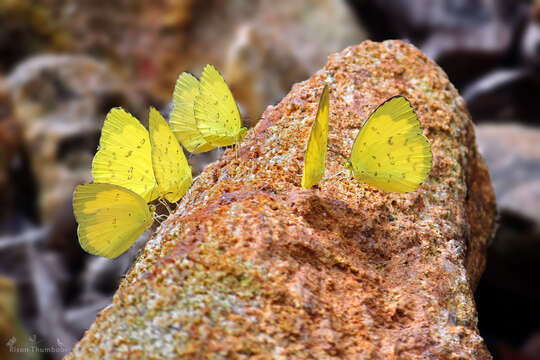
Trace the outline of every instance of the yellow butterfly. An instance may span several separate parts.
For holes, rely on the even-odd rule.
[[[194,112],[194,104],[196,96],[199,94],[199,81],[191,74],[184,72],[177,79],[173,96],[173,107],[170,118],[170,126],[175,135],[182,146],[192,153],[198,153],[212,150],[215,146],[206,142],[197,127]]]
[[[325,172],[329,115],[329,95],[328,86],[325,86],[320,99],[316,118],[312,126],[305,155],[304,165],[301,186],[305,189],[310,188],[321,180]]]
[[[122,186],[135,192],[148,202],[158,198],[165,198],[171,202],[177,202],[187,191],[192,182],[191,169],[180,146],[163,118],[155,108],[150,108],[149,121],[150,134],[138,120],[121,108],[113,108],[106,117],[101,135],[99,149],[94,158],[92,166],[93,179],[95,183],[108,183]]]
[[[133,116],[121,108],[112,108],[106,116],[101,135],[98,150],[92,162],[92,175],[94,182],[115,184],[131,190],[140,195],[146,202],[150,202],[159,196],[157,185],[152,167],[151,146],[148,132],[142,124]]]
[[[133,191],[117,185],[96,183],[77,186],[74,193],[73,206],[76,219],[78,223],[78,236],[81,247],[86,251],[92,254],[109,258],[116,258],[128,249],[153,222],[153,214],[155,209],[153,205],[148,206],[145,200]]]
[[[199,93],[195,98],[194,111],[197,127],[204,139],[210,144],[216,147],[221,146],[227,146],[239,143],[245,136],[247,128],[242,127],[242,122],[239,110],[235,101],[227,85],[221,76],[212,65],[207,65],[204,69],[200,80]]]
[[[370,115],[357,136],[353,145],[350,161],[345,165],[353,171],[355,179],[377,187],[386,191],[402,193],[413,192],[425,180],[431,169],[432,163],[432,155],[431,146],[427,138],[423,135],[418,118],[408,100],[402,96],[396,96],[389,99],[382,104]]]
[[[200,83],[193,75],[186,73],[182,73],[177,80],[173,97],[173,108],[170,121],[171,127],[182,144],[188,151],[195,153],[205,152],[217,147],[233,145],[242,141],[248,128],[242,126],[242,121],[238,107],[230,90],[222,77],[212,65],[206,65],[201,76]]]
[[[150,108],[149,121],[149,129],[151,148],[152,164],[159,192],[159,197],[167,199],[170,202],[175,202],[182,198],[190,187],[192,182],[192,176],[191,169],[189,165],[182,149],[162,115],[154,108]]]
[[[156,109],[151,108],[149,115],[149,132],[140,124],[138,120],[120,108],[114,108],[108,114],[104,124],[100,141],[100,147],[94,158],[92,171],[95,183],[78,187],[74,193],[74,212],[79,225],[78,230],[79,241],[83,249],[91,254],[113,258],[118,256],[128,249],[133,243],[153,222],[154,206],[149,207],[145,204],[157,198],[164,198],[171,202],[176,202],[187,192],[192,182],[192,174],[182,149],[165,120]],[[110,183],[99,183],[106,180]]]

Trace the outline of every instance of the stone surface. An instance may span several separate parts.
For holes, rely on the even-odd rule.
[[[495,201],[488,174],[477,150],[472,124],[464,102],[441,69],[412,46],[395,40],[382,43],[366,42],[331,56],[325,67],[306,81],[296,85],[277,106],[269,107],[238,149],[238,159],[232,149],[202,172],[176,211],[155,233],[117,291],[111,305],[104,309],[67,359],[147,357],[294,359],[313,358],[358,359],[366,358],[443,359],[490,359],[478,329],[472,293],[485,264],[485,247],[494,227]],[[336,153],[348,154],[362,121],[381,102],[393,95],[404,94],[412,103],[433,148],[434,162],[430,176],[416,192],[409,194],[386,193],[343,176],[344,159]],[[316,189],[300,189],[304,150],[323,84],[330,85],[330,132],[326,176]]]

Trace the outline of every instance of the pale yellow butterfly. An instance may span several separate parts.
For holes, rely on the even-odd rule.
[[[317,114],[312,126],[305,154],[303,173],[301,185],[304,189],[310,188],[321,180],[325,172],[328,134],[329,110],[329,95],[328,86],[325,86],[320,99]]]
[[[361,129],[355,140],[347,167],[352,169],[356,179],[384,190],[392,192],[404,193],[414,191],[425,180],[431,169],[432,163],[432,156],[431,145],[426,137],[422,133],[419,120],[408,100],[402,96],[396,96],[389,99],[379,106],[370,116]]]
[[[127,250],[152,223],[154,209],[153,205],[148,206],[145,200],[133,191],[117,185],[96,183],[78,186],[74,193],[73,206],[76,219],[78,223],[78,236],[81,247],[91,254],[111,258],[115,258]]]
[[[245,136],[247,128],[242,127],[242,122],[239,110],[230,90],[221,76],[212,65],[207,65],[204,69],[200,80],[199,93],[195,98],[194,111],[197,127],[206,142],[216,147],[221,146],[227,146],[239,143]]]

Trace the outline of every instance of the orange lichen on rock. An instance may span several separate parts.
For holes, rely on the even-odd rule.
[[[494,224],[495,203],[489,177],[476,148],[473,126],[464,102],[441,69],[411,45],[398,41],[366,42],[330,56],[326,66],[304,82],[295,85],[281,103],[267,109],[259,123],[239,146],[238,157],[231,148],[219,161],[210,165],[198,178],[173,215],[157,231],[123,281],[110,306],[104,310],[67,358],[214,358],[300,359],[309,358],[340,359],[385,358],[487,359],[491,358],[478,332],[473,291],[485,264],[485,248]],[[412,103],[433,149],[433,168],[428,178],[416,192],[406,194],[388,193],[358,182],[343,173],[345,159],[349,154],[354,139],[365,118],[385,99],[398,94],[406,96]],[[300,187],[304,152],[321,91],[326,83],[330,90],[329,148],[326,175],[317,187],[306,191]]]

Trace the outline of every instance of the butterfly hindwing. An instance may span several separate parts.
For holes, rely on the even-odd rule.
[[[150,108],[149,121],[149,126],[150,140],[152,152],[152,164],[160,195],[170,202],[176,202],[185,194],[191,185],[192,181],[191,169],[187,161],[183,151],[167,123],[160,113],[154,108]]]
[[[92,162],[92,174],[94,182],[115,184],[129,189],[140,195],[145,201],[149,202],[157,197],[157,187],[152,166],[150,142],[148,132],[136,118],[121,108],[113,108],[107,115],[103,127],[98,150]]]
[[[372,114],[361,129],[354,143],[351,154],[351,161],[355,178],[359,180],[387,191],[404,193],[414,191],[426,178],[431,168],[432,160],[431,146],[427,138],[423,135],[417,116],[408,100],[400,95],[391,98],[379,106]]]
[[[215,146],[227,146],[235,144],[242,140],[246,129],[242,128],[241,117],[236,103],[229,88],[221,76],[212,65],[207,65],[204,69],[200,80],[199,93],[195,98],[194,111],[197,127],[204,139],[209,143]]]
[[[96,184],[79,185],[74,193],[73,208],[78,225],[78,236],[81,247],[89,253],[110,258],[114,258],[126,251],[153,222],[152,214],[144,199],[131,190],[112,184]]]
[[[328,134],[329,110],[329,96],[328,87],[325,85],[320,100],[316,117],[312,126],[305,154],[302,182],[301,184],[304,189],[310,188],[321,180],[324,174],[326,163],[327,142]]]
[[[195,153],[206,152],[216,147],[207,143],[197,128],[194,112],[194,104],[196,96],[199,94],[199,81],[191,74],[184,72],[177,79],[173,96],[173,109],[170,118],[170,125],[179,142],[190,152]]]

